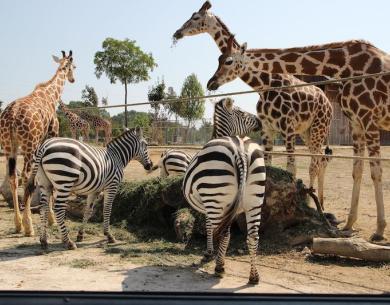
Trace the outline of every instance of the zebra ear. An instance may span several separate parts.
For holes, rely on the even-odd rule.
[[[234,100],[230,98],[226,98],[224,102],[224,105],[226,109],[230,112],[231,112],[233,108]]]
[[[137,126],[136,125],[135,132],[138,137],[143,137],[143,132],[141,127]]]

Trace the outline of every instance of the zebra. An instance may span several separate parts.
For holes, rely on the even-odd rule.
[[[256,115],[243,111],[239,108],[234,106],[234,100],[230,98],[224,98],[215,103],[214,108],[214,126],[213,131],[212,138],[216,138],[224,136],[232,136],[239,135],[243,136],[247,135],[252,132],[260,131],[262,129],[262,125],[260,121]]]
[[[255,264],[256,254],[259,237],[258,232],[260,223],[261,211],[265,190],[266,172],[262,147],[248,137],[231,136],[213,139],[208,142],[191,161],[184,176],[182,187],[183,194],[188,203],[197,211],[206,215],[207,249],[205,259],[213,256],[213,240],[219,243],[215,271],[216,275],[222,275],[224,271],[224,260],[230,237],[230,227],[233,220],[239,213],[244,212],[246,216],[247,228],[247,243],[250,255],[251,265],[249,283],[256,285],[259,281],[259,276]]]
[[[71,193],[79,195],[88,195],[82,224],[78,234],[77,241],[82,241],[83,237],[84,227],[92,213],[96,197],[100,192],[104,192],[103,224],[104,234],[107,238],[109,243],[114,243],[115,239],[110,232],[109,226],[112,204],[123,176],[126,165],[133,159],[139,161],[147,171],[151,171],[153,165],[149,155],[147,144],[141,129],[138,127],[134,129],[127,130],[115,139],[108,143],[107,147],[103,148],[94,147],[73,139],[56,137],[44,141],[35,153],[33,169],[26,188],[24,201],[31,200],[31,195],[37,182],[41,190],[41,215],[40,242],[43,249],[47,249],[48,245],[47,238],[47,228],[48,198],[54,193],[54,210],[57,222],[59,226],[65,248],[72,250],[77,248],[76,244],[69,238],[69,233],[64,221],[67,203]]]
[[[184,175],[189,163],[192,158],[192,156],[182,151],[174,149],[166,149],[162,154],[158,164],[153,167],[153,170],[160,168],[160,177],[163,178],[169,176],[173,176]]]

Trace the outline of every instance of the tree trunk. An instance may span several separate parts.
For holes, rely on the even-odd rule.
[[[124,83],[125,87],[125,126],[127,129],[128,125],[128,120],[127,105],[127,82],[126,79]]]
[[[369,261],[390,261],[390,247],[370,243],[360,238],[313,238],[313,253],[318,254],[325,254],[342,256],[344,257],[357,258]]]

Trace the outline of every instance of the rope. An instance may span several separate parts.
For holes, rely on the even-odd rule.
[[[339,82],[343,82],[357,80],[361,80],[367,78],[373,78],[383,76],[390,75],[390,71],[386,72],[383,72],[349,77],[337,79],[331,79],[323,81],[311,82],[293,85],[284,86],[276,87],[272,87],[256,90],[238,91],[227,93],[216,94],[204,96],[191,97],[175,98],[164,99],[159,101],[131,103],[126,105],[127,104],[122,104],[107,106],[83,107],[71,108],[71,110],[80,111],[83,109],[95,109],[97,108],[102,109],[111,108],[130,107],[144,105],[148,105],[156,103],[163,104],[167,104],[177,102],[187,102],[193,100],[207,99],[212,98],[248,94],[279,90],[284,90],[293,88],[297,88],[315,85],[315,86],[322,85],[326,85]]]
[[[374,157],[349,156],[343,155],[316,154],[308,153],[294,153],[284,152],[268,151],[264,151],[265,154],[274,155],[288,156],[311,157],[320,157],[329,159],[333,158],[338,159],[363,160],[368,161],[390,161],[390,158]],[[192,145],[194,146],[188,145],[166,145],[164,146],[149,146],[149,148],[166,149],[172,148],[179,149],[198,150],[202,149],[203,146],[197,145]]]

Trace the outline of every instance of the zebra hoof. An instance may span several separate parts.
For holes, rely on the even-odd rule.
[[[259,284],[259,275],[255,275],[257,276],[251,276],[249,279],[248,284],[252,285],[256,285]]]
[[[82,233],[78,233],[76,240],[78,242],[82,242],[83,240],[83,234]]]
[[[108,236],[107,239],[109,244],[113,244],[117,242],[116,241],[114,237],[112,236]]]
[[[212,261],[214,258],[214,254],[211,252],[205,252],[201,261],[204,263]]]
[[[44,250],[47,250],[48,248],[48,243],[46,239],[40,239],[41,248]]]
[[[216,266],[215,269],[215,276],[218,277],[222,278],[225,273],[225,270],[223,266]]]
[[[66,248],[69,250],[73,250],[77,249],[77,248],[76,244],[72,241],[68,241],[66,245]]]

